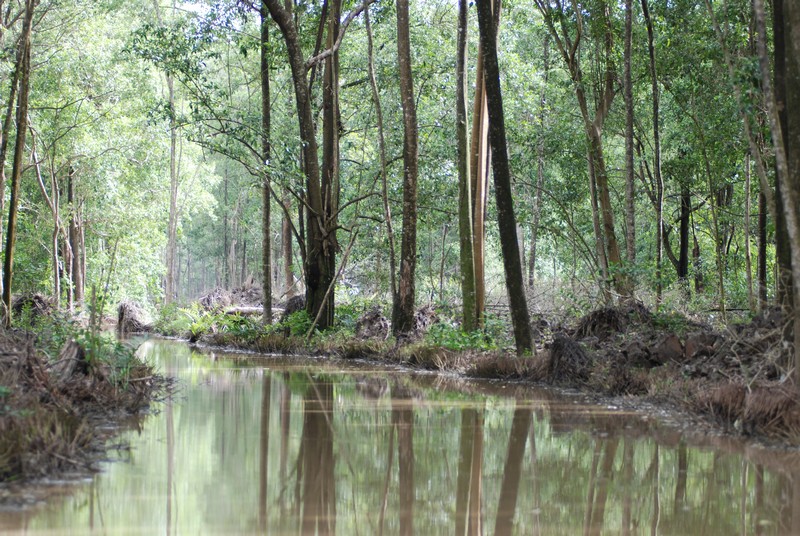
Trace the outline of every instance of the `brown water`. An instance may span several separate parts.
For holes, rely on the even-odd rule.
[[[800,465],[799,453],[764,449],[733,440],[683,432],[669,424],[544,391],[486,382],[474,382],[311,360],[196,353],[180,342],[149,340],[141,350],[166,373],[180,378],[183,386],[175,399],[146,420],[141,430],[124,434],[131,447],[93,479],[31,511],[0,512],[0,534],[366,534],[757,534],[800,533]]]

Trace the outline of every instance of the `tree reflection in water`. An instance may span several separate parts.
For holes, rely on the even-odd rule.
[[[548,392],[482,383],[459,382],[452,391],[441,377],[381,371],[349,372],[296,365],[243,366],[241,358],[192,356],[179,343],[159,342],[150,357],[169,373],[183,374],[181,396],[150,417],[141,433],[128,433],[131,449],[122,451],[128,462],[112,464],[88,486],[37,511],[0,512],[0,532],[88,533],[91,528],[105,533],[266,534],[459,534],[678,534],[800,534],[800,452],[765,448],[726,436],[691,435],[659,423]]]

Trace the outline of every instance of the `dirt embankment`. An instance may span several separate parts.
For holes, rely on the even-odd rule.
[[[80,344],[68,339],[57,356],[49,357],[41,348],[45,345],[33,335],[14,331],[0,331],[0,500],[14,500],[2,492],[2,484],[17,483],[68,472],[82,472],[93,470],[109,436],[108,425],[120,423],[122,419],[141,414],[156,394],[165,392],[166,380],[155,374],[151,367],[140,362],[131,351],[113,344],[109,347],[115,355],[96,355],[99,345],[91,349],[87,340]]]

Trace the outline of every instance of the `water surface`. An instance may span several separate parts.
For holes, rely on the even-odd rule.
[[[587,403],[548,391],[492,382],[464,382],[452,378],[303,358],[260,358],[250,355],[200,354],[179,341],[148,340],[140,350],[165,373],[179,377],[182,385],[174,400],[146,419],[141,430],[124,433],[123,440],[131,446],[89,481],[33,510],[0,513],[0,534],[343,534],[800,534],[800,453],[759,448],[730,438],[704,436],[679,429],[660,420]]]

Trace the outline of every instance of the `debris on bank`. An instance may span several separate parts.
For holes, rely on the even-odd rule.
[[[58,355],[47,356],[34,335],[13,331],[0,331],[0,483],[25,481],[66,472],[81,472],[92,470],[109,432],[100,432],[100,425],[141,413],[149,404],[155,394],[165,389],[167,381],[155,374],[151,367],[139,361],[132,351],[117,348],[114,356],[92,356],[86,346],[73,340],[66,341]]]

